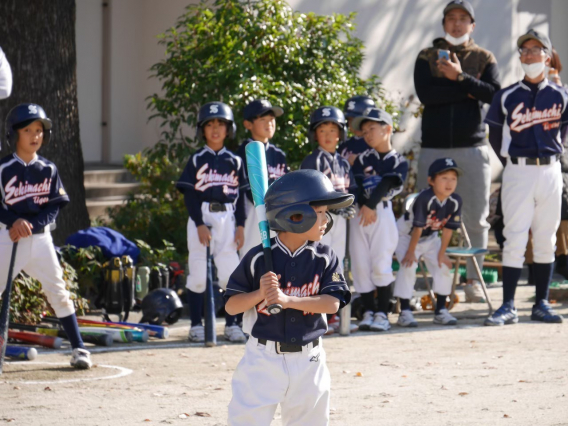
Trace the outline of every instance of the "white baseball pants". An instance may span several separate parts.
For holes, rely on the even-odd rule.
[[[16,277],[22,270],[33,278],[37,279],[40,283],[49,303],[59,318],[66,317],[75,312],[73,303],[70,299],[63,276],[63,272],[56,254],[51,234],[47,232],[30,236],[19,240],[13,271],[12,279]],[[5,290],[9,268],[13,244],[9,237],[9,231],[5,229],[0,231],[0,295]]]
[[[239,259],[236,245],[234,241],[235,231],[235,222],[232,204],[226,204],[228,211],[216,212],[209,212],[209,203],[202,203],[202,204],[202,214],[203,220],[206,225],[211,226],[211,233],[212,239],[210,243],[211,254],[217,267],[217,274],[219,281],[219,286],[225,290],[230,276],[239,263]],[[187,228],[188,247],[189,255],[188,259],[189,267],[189,272],[186,283],[186,287],[192,291],[197,293],[201,293],[205,292],[207,273],[206,247],[199,242],[197,228],[194,221],[189,217]]]
[[[321,242],[322,244],[330,246],[336,254],[338,258],[339,264],[343,266],[344,259],[346,250],[346,232],[347,220],[341,216],[335,214],[331,214],[334,223],[330,231],[322,238]]]
[[[503,265],[515,268],[522,268],[524,261],[524,255],[528,239],[529,229],[532,230],[534,262],[539,263],[553,263],[555,258],[556,232],[560,222],[562,181],[561,166],[559,160],[549,165],[532,165],[512,164],[509,159],[503,173],[503,179],[501,194],[504,219],[504,237],[506,238],[503,251]]]
[[[415,254],[417,259],[423,258],[425,264],[433,279],[433,292],[439,295],[450,295],[451,293],[453,276],[449,268],[444,264],[440,267],[438,263],[438,255],[441,245],[441,239],[436,235],[432,235],[419,241],[416,247]],[[410,267],[405,267],[401,263],[407,252],[411,239],[411,235],[400,235],[396,253],[397,258],[400,264],[400,268],[396,276],[394,288],[394,296],[403,299],[411,299],[416,281],[416,274],[417,262],[413,263]]]
[[[257,339],[251,336],[246,344],[245,353],[234,373],[232,383],[232,397],[228,409],[228,425],[233,426],[267,426],[271,424],[277,405],[281,404],[282,414],[282,425],[287,426],[323,426],[329,424],[330,376],[326,363],[326,355],[321,342],[318,346],[306,345],[301,352],[285,354],[276,354],[274,342],[268,341],[266,345],[259,344]]]
[[[258,223],[258,217],[255,210],[254,205],[248,198],[245,198],[245,206],[247,217],[246,217],[244,230],[245,240],[243,247],[239,251],[240,257],[241,259],[253,248],[261,244],[260,233]],[[274,231],[270,231],[270,237],[274,238],[276,235]]]
[[[386,287],[394,281],[394,276],[392,270],[392,257],[398,244],[398,231],[390,200],[385,208],[382,201],[376,207],[377,217],[376,222],[364,227],[359,224],[360,215],[350,221],[350,240],[349,244],[352,273],[355,289],[360,293],[366,293],[374,291],[376,287]],[[357,207],[357,215],[359,210]]]

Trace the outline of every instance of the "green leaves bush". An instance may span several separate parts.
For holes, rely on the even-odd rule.
[[[151,119],[159,120],[162,131],[160,143],[140,154],[125,157],[125,167],[142,183],[141,196],[132,196],[126,205],[109,213],[114,227],[131,239],[143,239],[155,247],[164,239],[172,241],[178,251],[186,253],[185,226],[187,216],[182,197],[173,187],[190,155],[198,146],[193,134],[199,107],[206,102],[220,100],[232,106],[238,128],[236,140],[227,142],[228,148],[234,150],[247,135],[242,123],[242,108],[253,99],[264,98],[285,109],[284,115],[277,119],[277,130],[273,142],[286,152],[289,164],[294,168],[314,149],[307,140],[307,129],[311,112],[323,105],[343,106],[347,99],[356,94],[367,94],[375,99],[378,105],[391,113],[397,124],[400,113],[398,105],[388,100],[377,75],[364,79],[359,76],[364,57],[362,41],[354,36],[356,14],[324,16],[294,12],[284,0],[263,0],[248,2],[233,0],[216,0],[212,8],[206,1],[189,6],[173,27],[160,36],[160,43],[165,49],[166,58],[151,67],[152,76],[162,83],[163,94],[155,94],[149,97],[148,107],[152,114]]]

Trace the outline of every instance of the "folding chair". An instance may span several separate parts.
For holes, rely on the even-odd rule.
[[[451,292],[449,309],[451,310],[454,304],[456,287],[459,281],[459,268],[462,258],[464,259],[471,258],[475,268],[478,277],[489,308],[489,314],[493,313],[493,308],[491,302],[479,265],[475,256],[480,254],[484,254],[488,252],[488,250],[483,248],[473,247],[463,222],[462,221],[460,230],[462,234],[462,238],[458,247],[448,247],[446,253],[450,258],[454,259],[454,275]],[[466,241],[467,247],[463,247],[464,240]]]

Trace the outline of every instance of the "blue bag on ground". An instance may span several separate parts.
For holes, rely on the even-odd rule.
[[[104,256],[109,259],[113,257],[121,257],[128,254],[133,260],[134,264],[138,263],[138,258],[140,254],[140,249],[132,242],[116,231],[106,227],[91,227],[71,235],[66,240],[66,244],[81,248],[85,248],[91,246],[99,246]]]

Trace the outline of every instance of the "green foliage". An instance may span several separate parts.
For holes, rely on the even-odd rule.
[[[14,280],[14,284],[10,306],[10,321],[31,324],[36,324],[40,322],[43,315],[48,314],[54,316],[55,314],[48,304],[45,294],[41,290],[41,284],[36,280],[22,273]],[[74,268],[68,263],[62,259],[60,263],[63,270],[63,278],[70,293],[70,297],[73,301],[77,315],[84,315],[88,307],[88,301],[80,296],[77,280],[77,274]]]
[[[175,254],[176,250],[173,244],[165,240],[162,241],[164,248],[162,249],[153,248],[148,244],[141,240],[135,240],[136,244],[140,248],[141,252],[139,260],[139,264],[143,265],[152,266],[158,264],[156,263],[168,264],[175,259]]]
[[[61,248],[61,252],[64,259],[73,267],[76,272],[78,286],[80,294],[90,300],[95,297],[102,281],[102,266],[106,259],[100,247],[92,246],[85,248],[77,248],[70,245],[66,245]]]
[[[278,128],[273,141],[287,153],[290,165],[299,164],[312,149],[307,139],[307,127],[311,112],[324,105],[342,106],[350,96],[365,93],[376,99],[377,103],[398,118],[399,108],[387,100],[376,74],[365,80],[358,76],[364,58],[362,41],[354,36],[354,14],[324,16],[294,12],[284,0],[261,0],[253,2],[244,2],[236,0],[216,0],[212,9],[206,2],[188,6],[185,14],[180,17],[175,26],[160,36],[160,43],[166,47],[166,59],[152,66],[153,75],[163,83],[164,95],[151,95],[149,105],[153,118],[161,119],[163,140],[170,143],[180,143],[195,147],[196,143],[188,134],[188,126],[195,126],[199,106],[206,102],[220,100],[232,106],[239,126],[236,141],[229,142],[229,148],[233,150],[246,135],[242,124],[242,110],[247,103],[256,98],[264,98],[283,108],[285,112],[277,121]]]
[[[364,57],[362,41],[354,36],[354,14],[324,16],[294,12],[284,0],[263,0],[248,2],[233,0],[215,0],[213,7],[205,1],[189,6],[173,27],[160,36],[160,44],[164,46],[166,58],[151,68],[152,76],[162,83],[163,94],[155,94],[147,99],[152,118],[160,121],[163,136],[156,145],[139,154],[126,156],[124,165],[141,184],[140,195],[132,195],[126,204],[109,212],[113,227],[130,239],[143,239],[153,247],[159,246],[164,239],[173,243],[180,257],[187,255],[186,230],[187,213],[181,194],[174,189],[174,183],[179,177],[190,155],[198,146],[194,133],[199,107],[207,102],[220,100],[230,105],[235,115],[238,130],[236,139],[227,143],[228,148],[234,150],[247,135],[242,123],[242,109],[252,99],[265,98],[286,111],[277,121],[277,129],[273,142],[285,151],[293,169],[315,148],[306,140],[310,114],[318,107],[325,105],[342,107],[348,98],[357,94],[367,94],[376,100],[377,105],[391,113],[398,130],[399,106],[388,99],[376,74],[362,80],[359,74]]]

